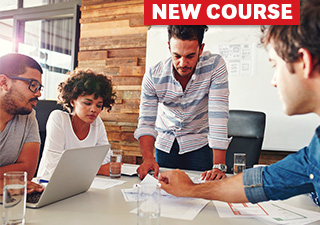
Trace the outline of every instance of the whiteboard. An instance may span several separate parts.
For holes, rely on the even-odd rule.
[[[319,124],[319,117],[314,114],[291,116],[287,116],[282,110],[282,105],[278,97],[277,90],[271,84],[273,69],[268,59],[268,53],[260,44],[260,26],[209,26],[209,30],[205,33],[204,42],[205,44],[204,51],[221,54],[227,62],[227,67],[229,71],[230,105],[230,109],[237,109],[261,111],[266,112],[266,125],[265,136],[262,149],[265,150],[296,151],[309,144],[316,128]],[[146,68],[155,64],[164,59],[170,57],[167,41],[168,41],[166,26],[152,26],[149,30],[147,35],[147,51]],[[240,49],[242,52],[239,60],[237,59],[238,55],[235,53]]]

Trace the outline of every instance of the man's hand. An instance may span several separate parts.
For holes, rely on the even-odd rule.
[[[27,181],[27,192],[28,194],[34,192],[41,192],[45,189],[44,188],[42,185],[38,184],[35,183],[31,181]]]
[[[201,179],[204,180],[208,181],[211,180],[219,180],[227,177],[224,172],[223,172],[218,169],[214,169],[212,170],[206,171],[201,174]]]
[[[154,171],[154,177],[157,178],[158,176],[159,170],[159,166],[155,160],[154,158],[152,159],[145,159],[143,163],[138,167],[137,172],[140,178],[141,179],[142,179],[147,175],[150,170],[153,171]]]
[[[195,185],[186,173],[178,169],[177,170],[173,170],[164,172],[160,174],[159,179],[160,184],[162,189],[171,194],[179,197],[183,196],[184,197],[191,197],[192,195],[192,189]]]

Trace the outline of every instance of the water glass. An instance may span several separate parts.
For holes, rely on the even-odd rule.
[[[246,154],[244,153],[234,153],[234,174],[238,174],[242,172],[246,169]]]
[[[26,199],[27,172],[17,171],[15,172],[8,172],[4,173],[3,198],[3,208],[2,213],[3,225],[20,224],[25,224]]]
[[[160,214],[161,192],[161,187],[159,183],[155,184],[145,183],[147,184],[141,184],[137,185],[138,189],[138,199],[137,203],[138,203],[137,213],[138,225],[159,225],[160,223]]]
[[[122,157],[122,150],[111,150],[110,163],[110,177],[113,178],[119,178],[121,177],[121,173]]]

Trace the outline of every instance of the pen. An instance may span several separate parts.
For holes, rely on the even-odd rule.
[[[48,183],[49,181],[44,179],[40,179],[39,182],[40,183]]]

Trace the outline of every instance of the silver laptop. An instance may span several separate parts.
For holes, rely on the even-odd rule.
[[[27,207],[32,208],[38,208],[49,204],[87,191],[90,187],[107,153],[110,148],[110,145],[102,145],[100,146],[94,146],[82,148],[72,149],[65,150],[62,155],[45,189],[42,193],[38,202],[36,203],[31,203],[27,202]]]

